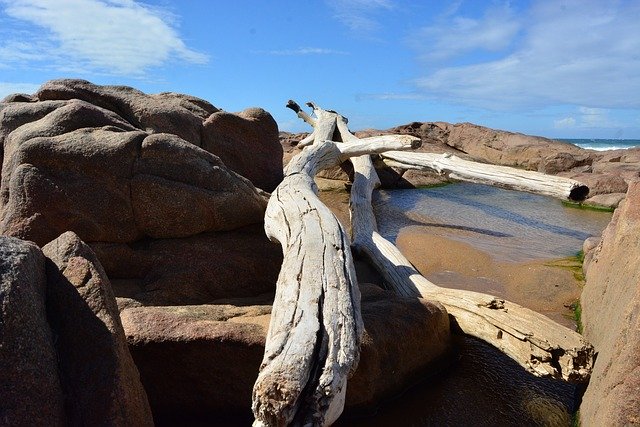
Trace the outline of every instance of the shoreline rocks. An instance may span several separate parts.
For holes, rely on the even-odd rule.
[[[407,134],[421,138],[422,146],[416,151],[434,153],[450,153],[467,160],[527,169],[570,178],[585,183],[591,191],[585,204],[615,208],[621,200],[620,194],[626,193],[628,184],[640,178],[640,148],[622,150],[600,151],[583,149],[571,144],[546,138],[492,129],[469,123],[452,124],[443,122],[415,122],[385,130],[366,129],[355,133],[359,137],[389,134]],[[448,182],[448,178],[437,174],[411,170],[407,171],[389,167],[377,161],[376,166],[383,188],[409,188]],[[296,153],[296,143],[307,135],[280,132],[280,141],[285,152],[284,163]],[[347,181],[348,175],[335,170],[325,173],[322,178]],[[322,182],[321,188],[336,186]]]
[[[589,260],[586,272],[586,284],[581,297],[584,336],[593,344],[598,354],[589,386],[584,395],[580,411],[582,424],[586,426],[611,425],[640,425],[640,206],[640,181],[630,184],[626,199],[616,211],[611,222],[604,232],[598,246],[589,253]],[[587,245],[593,247],[593,240]]]

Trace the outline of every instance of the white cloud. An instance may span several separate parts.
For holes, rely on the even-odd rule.
[[[325,0],[334,13],[334,17],[336,18],[351,30],[356,33],[367,35],[378,29],[380,25],[376,18],[376,13],[393,9],[395,4],[390,0]]]
[[[257,51],[255,53],[272,55],[281,56],[290,56],[313,55],[347,55],[348,52],[324,48],[310,47],[302,47],[297,49],[279,50]]]
[[[38,60],[55,64],[54,68],[59,69],[64,66],[73,69],[81,68],[121,75],[142,76],[148,68],[160,66],[172,60],[180,60],[197,64],[207,63],[208,57],[187,47],[171,23],[171,16],[162,10],[129,0],[67,0],[61,1],[39,0],[2,0],[5,6],[5,13],[12,18],[28,22],[46,30],[44,34],[39,31],[33,31],[25,37],[23,33],[19,40],[9,40],[0,44],[0,63]]]
[[[36,92],[40,85],[36,84],[28,83],[20,83],[0,82],[0,100],[8,95],[18,93],[24,93],[31,94]]]
[[[500,110],[517,108],[528,109],[560,104],[587,105],[604,108],[640,108],[640,6],[640,2],[614,2],[569,0],[561,2],[545,0],[536,2],[524,17],[527,27],[514,48],[497,59],[479,60],[469,65],[443,67],[415,81],[416,85],[428,95],[469,105]],[[510,33],[515,38],[515,31],[500,29],[496,36],[454,45],[454,52],[462,52],[470,46],[498,49],[507,45]],[[447,37],[443,32],[438,40],[444,43]]]

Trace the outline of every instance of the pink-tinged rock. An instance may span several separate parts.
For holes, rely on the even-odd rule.
[[[283,175],[283,167],[282,162],[283,150],[279,140],[277,124],[270,114],[259,108],[251,108],[236,114],[217,112],[211,115],[204,123],[202,148],[216,155],[230,168],[248,179],[257,187],[270,192],[281,182]]]
[[[146,307],[126,308],[121,314],[133,357],[139,367],[157,421],[192,419],[212,423],[224,414],[251,422],[250,406],[252,389],[260,367],[271,309],[269,300],[257,298],[232,301],[221,305]],[[358,369],[348,381],[346,400],[348,407],[359,408],[373,406],[383,398],[396,394],[417,377],[428,373],[435,361],[449,350],[450,340],[448,315],[441,306],[413,298],[403,298],[372,285],[362,285],[362,312],[366,331]]]
[[[173,305],[206,304],[220,298],[247,297],[274,291],[282,260],[281,248],[267,239],[261,226],[251,226],[227,232],[212,232],[186,238],[149,240],[133,245],[97,242],[91,244],[112,281],[116,296],[132,299],[144,305]]]
[[[154,424],[146,395],[140,380],[138,371],[130,355],[110,282],[92,250],[72,232],[68,232],[44,246],[43,252],[49,259],[47,265],[47,308],[52,329],[56,338],[60,376],[65,398],[65,406],[68,422],[72,425],[146,426]]]
[[[8,426],[27,426],[34,425],[60,426],[65,424],[63,401],[63,393],[58,376],[57,361],[54,345],[54,339],[47,322],[45,296],[46,288],[45,259],[40,249],[32,243],[8,237],[0,237],[0,424]]]
[[[171,134],[148,134],[135,128],[112,111],[79,100],[47,102],[42,110],[27,111],[22,107],[22,114],[36,120],[22,124],[21,116],[4,115],[10,132],[6,135],[2,184],[0,188],[0,230],[3,234],[31,240],[42,246],[67,230],[72,230],[86,241],[132,242],[144,237],[182,237],[212,230],[226,230],[262,221],[266,198],[249,181],[230,170],[215,156]]]
[[[585,287],[581,297],[584,335],[594,346],[598,353],[590,383],[583,398],[580,413],[582,424],[586,426],[616,426],[640,424],[640,199],[640,181],[630,184],[626,199],[615,212],[612,221],[603,233],[602,240],[595,250],[587,270]]]
[[[172,133],[193,144],[200,146],[201,142],[200,138],[203,120],[211,114],[220,110],[209,103],[199,98],[173,93],[162,93],[154,95],[148,95],[134,88],[123,86],[104,86],[96,85],[84,80],[62,79],[49,81],[42,86],[35,95],[39,101],[54,100],[64,100],[79,99],[114,112],[138,129],[153,133]]]
[[[154,134],[146,138],[142,144],[140,157],[136,163],[131,181],[131,199],[137,227],[144,235],[155,238],[170,238],[191,236],[206,231],[235,229],[249,224],[262,223],[267,200],[265,196],[255,188],[251,182],[227,168],[219,158],[204,150],[187,143],[174,135],[166,134]]]

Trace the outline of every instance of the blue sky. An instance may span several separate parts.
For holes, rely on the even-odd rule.
[[[281,130],[298,131],[309,130],[284,104],[291,98],[301,103],[311,100],[326,108],[336,109],[349,118],[351,129],[386,128],[414,121],[470,122],[496,128],[556,138],[640,138],[640,1],[562,1],[308,0],[286,1],[211,0],[153,1],[111,0],[0,0],[0,98],[15,92],[33,92],[48,79],[67,77],[82,78],[98,84],[130,85],[149,93],[172,91],[198,96],[229,112],[253,106],[263,107],[275,117]]]

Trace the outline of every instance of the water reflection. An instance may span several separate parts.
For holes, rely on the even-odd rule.
[[[571,426],[572,415],[579,405],[578,397],[581,393],[577,386],[559,381],[533,377],[516,363],[488,344],[470,337],[456,337],[456,350],[451,366],[437,377],[425,378],[422,382],[379,407],[377,413],[366,416],[353,411],[343,414],[336,426],[428,426]]]
[[[412,225],[421,225],[429,228],[432,233],[464,241],[490,253],[498,259],[510,261],[522,261],[570,256],[578,251],[587,237],[599,234],[610,220],[611,214],[567,207],[554,198],[475,184],[459,183],[436,188],[380,191],[376,193],[373,203],[381,234],[393,242],[401,228]]]

